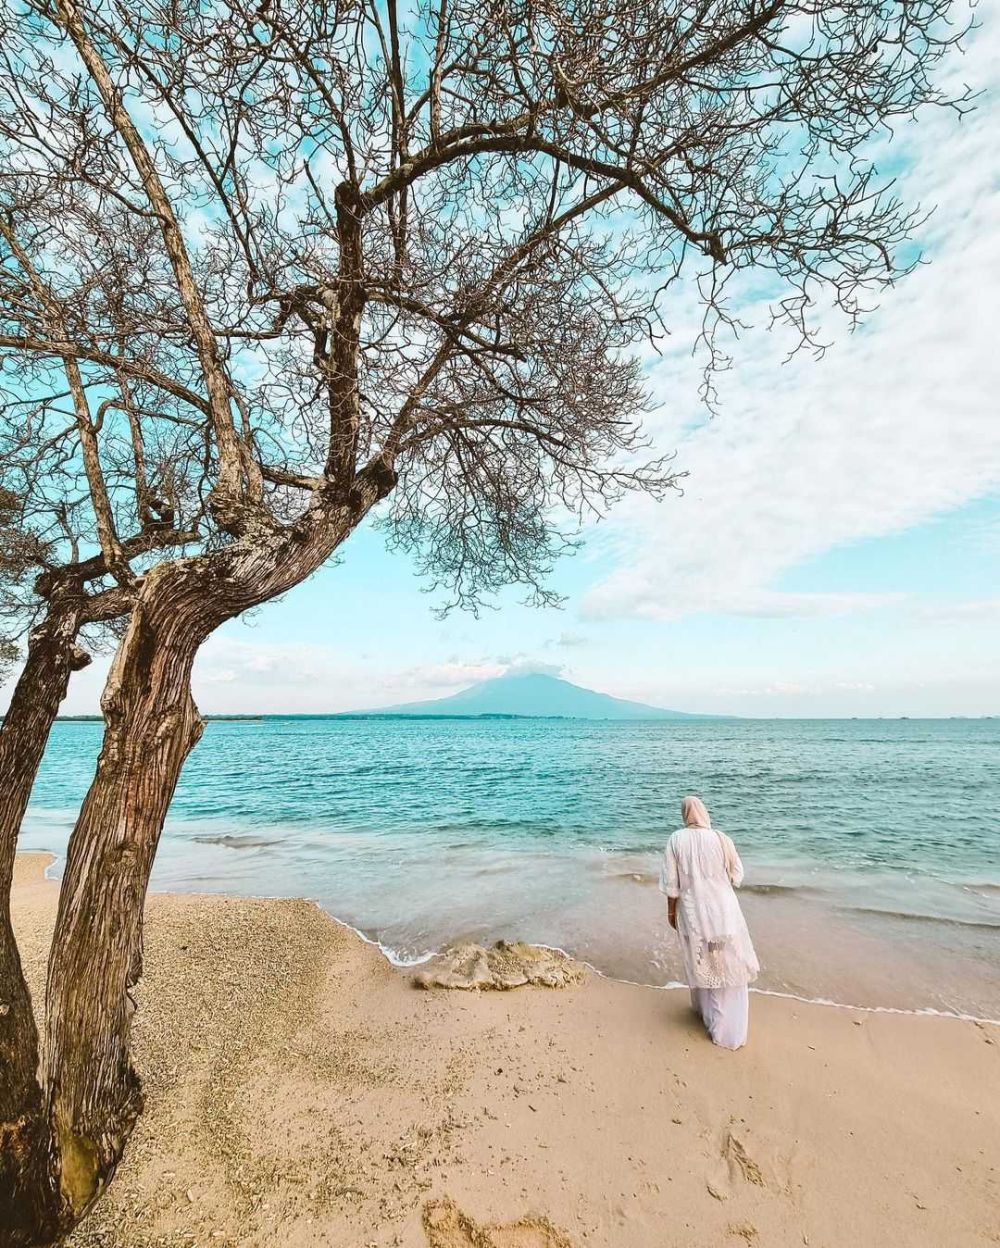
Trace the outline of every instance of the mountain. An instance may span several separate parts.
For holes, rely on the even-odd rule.
[[[451,696],[439,699],[396,706],[358,713],[368,716],[504,716],[614,720],[685,719],[698,716],[620,699],[575,685],[562,679],[539,673],[507,674],[484,681]]]

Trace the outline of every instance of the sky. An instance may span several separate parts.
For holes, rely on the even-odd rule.
[[[686,711],[759,716],[935,716],[1000,714],[1000,146],[1000,96],[1000,15],[994,3],[978,10],[983,26],[947,73],[987,92],[961,124],[942,111],[898,132],[889,159],[902,169],[901,194],[936,210],[917,238],[928,262],[904,280],[853,336],[833,317],[824,325],[831,347],[820,361],[802,353],[785,363],[790,340],[767,330],[767,313],[748,299],[737,311],[754,326],[733,348],[734,368],[720,379],[718,411],[710,416],[697,397],[701,363],[691,355],[696,309],[681,302],[670,311],[670,349],[645,363],[654,405],[646,425],[657,449],[675,452],[684,488],[661,501],[630,497],[588,535],[582,552],[559,563],[551,582],[566,598],[562,609],[528,608],[513,591],[477,618],[457,612],[441,620],[406,556],[389,554],[369,526],[351,536],[341,559],[283,598],[220,630],[205,646],[195,669],[195,698],[204,713],[267,713],[357,710],[440,696],[506,671],[544,670],[606,693]],[[100,658],[72,681],[64,713],[96,713],[108,661]]]

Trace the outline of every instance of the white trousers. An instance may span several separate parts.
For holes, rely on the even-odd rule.
[[[701,1017],[711,1040],[717,1045],[731,1049],[737,1049],[746,1043],[748,1031],[749,998],[747,985],[736,987],[724,987],[716,989],[691,988],[692,1007]]]

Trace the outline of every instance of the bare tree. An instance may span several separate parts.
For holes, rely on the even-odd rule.
[[[0,486],[0,601],[5,601],[13,592],[22,575],[22,536],[18,520],[18,499],[9,491]],[[13,621],[4,617],[7,613],[0,614],[0,681],[5,681],[19,658],[19,651],[16,642],[16,630],[12,627]]]
[[[705,0],[604,0],[563,6],[519,0],[434,0],[402,15],[394,1],[128,4],[121,0],[16,0],[0,28],[0,138],[13,180],[16,223],[52,261],[52,287],[74,272],[78,317],[60,326],[51,312],[0,333],[6,360],[72,362],[145,391],[144,428],[195,427],[203,450],[205,539],[197,553],[158,558],[131,583],[113,533],[97,534],[108,574],[131,585],[133,608],[104,693],[105,734],[99,765],[70,842],[49,969],[42,1081],[0,1131],[25,1141],[7,1214],[18,1243],[49,1243],[87,1211],[113,1173],[142,1102],[129,1057],[130,989],[137,961],[142,905],[159,834],[182,764],[202,730],[189,681],[198,647],[222,622],[291,588],[320,566],[381,503],[379,522],[459,604],[516,582],[544,601],[546,571],[586,513],[600,513],[626,489],[667,489],[670,465],[648,461],[637,423],[645,402],[633,346],[662,332],[661,309],[674,283],[695,282],[705,309],[703,338],[711,368],[725,363],[718,331],[734,324],[725,299],[730,276],[751,268],[768,275],[776,314],[809,344],[813,302],[831,298],[853,319],[869,296],[900,276],[894,256],[916,219],[877,178],[863,146],[878,131],[941,99],[929,76],[953,38],[945,1]],[[107,248],[105,283],[84,281],[90,235]],[[72,466],[87,475],[86,425],[79,425]]]
[[[0,976],[4,1007],[0,1012],[0,1120],[7,1125],[0,1154],[0,1190],[19,1202],[14,1217],[29,1225],[35,1217],[31,1191],[18,1192],[26,1157],[44,1167],[45,1136],[37,1131],[41,1108],[37,1031],[11,925],[9,901],[16,840],[45,746],[72,673],[90,662],[89,651],[79,644],[81,629],[99,644],[127,615],[151,553],[196,542],[196,508],[189,527],[177,524],[176,508],[159,494],[176,495],[179,481],[197,482],[202,439],[184,459],[176,440],[169,446],[143,432],[143,393],[111,362],[100,368],[82,363],[68,349],[58,357],[12,356],[0,397],[4,421],[0,442],[0,568],[5,590],[0,616],[5,637],[23,641],[27,654],[0,729]],[[109,255],[101,231],[82,232],[56,204],[54,215],[40,203],[38,182],[6,174],[0,206],[0,282],[5,330],[78,345],[86,336],[80,327],[94,279],[100,275],[107,312],[103,322],[89,324],[107,339],[99,344],[111,356],[115,337],[106,331],[122,328],[116,282],[103,266]],[[87,257],[77,266],[66,265],[65,243],[78,236],[87,238]],[[20,219],[30,218],[30,226],[19,231]],[[161,402],[158,415],[170,414]]]

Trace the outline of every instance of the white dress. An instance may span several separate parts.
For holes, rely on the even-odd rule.
[[[673,833],[667,845],[661,873],[660,888],[668,897],[677,898],[677,925],[687,981],[692,992],[692,1003],[701,1015],[714,1043],[735,1049],[745,1043],[748,1023],[748,984],[756,978],[760,968],[734,888],[742,882],[743,867],[731,838],[712,828],[684,827]]]

